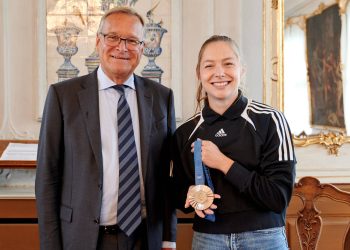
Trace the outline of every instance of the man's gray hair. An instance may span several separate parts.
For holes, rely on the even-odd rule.
[[[129,15],[137,17],[144,28],[144,21],[142,16],[137,12],[133,9],[128,7],[114,7],[106,12],[102,17],[100,21],[99,27],[97,31],[97,35],[101,33],[106,18],[111,15],[114,14],[120,13]]]

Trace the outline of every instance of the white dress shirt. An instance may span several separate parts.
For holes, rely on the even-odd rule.
[[[117,107],[120,96],[119,92],[111,87],[115,85],[115,84],[103,71],[100,65],[97,72],[99,95],[99,111],[102,149],[103,165],[103,186],[102,205],[100,219],[100,225],[115,225],[117,221],[118,186],[119,186],[119,163],[118,140]],[[135,140],[137,151],[141,189],[142,211],[142,217],[145,218],[146,214],[145,204],[144,185],[142,176],[141,165],[140,135],[139,120],[136,91],[134,81],[134,76],[132,75],[122,84],[129,86],[125,90],[125,96],[130,108]]]

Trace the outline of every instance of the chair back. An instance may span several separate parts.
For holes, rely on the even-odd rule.
[[[327,197],[332,200],[349,204],[349,210],[350,208],[350,192],[343,191],[331,184],[321,184],[317,178],[311,177],[302,177],[295,186],[293,193],[293,195],[298,196],[302,200],[303,206],[299,211],[296,224],[299,241],[301,249],[308,250],[317,249],[317,247],[322,229],[322,221],[321,212],[316,208],[315,203],[316,200],[321,197]],[[348,227],[344,237],[344,249],[350,250],[350,232]]]

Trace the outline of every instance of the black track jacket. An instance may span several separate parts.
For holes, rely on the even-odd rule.
[[[235,233],[284,226],[286,209],[291,198],[295,177],[295,166],[296,162],[290,129],[283,114],[269,106],[245,98],[240,92],[239,97],[226,111],[223,115],[219,115],[206,105],[201,112],[180,126],[175,133],[173,143],[173,159],[174,195],[176,199],[176,206],[185,212],[194,211],[190,209],[184,209],[185,200],[189,186],[195,184],[194,175],[194,162],[191,150],[191,144],[198,138],[211,141],[216,144],[222,153],[235,161],[226,175],[215,169],[210,169],[210,173],[214,186],[214,193],[221,195],[221,199],[217,199],[213,202],[219,207],[215,211],[216,219],[215,223],[195,216],[193,230],[200,232],[218,234]]]

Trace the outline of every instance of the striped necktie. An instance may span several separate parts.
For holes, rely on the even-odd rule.
[[[130,109],[125,97],[125,86],[114,85],[114,87],[120,94],[120,98],[118,102],[117,112],[118,128],[118,139],[119,161],[119,182],[118,201],[117,220],[117,224],[122,231],[127,235],[130,236],[141,223],[141,203],[140,182],[138,162],[136,146],[135,142]]]

